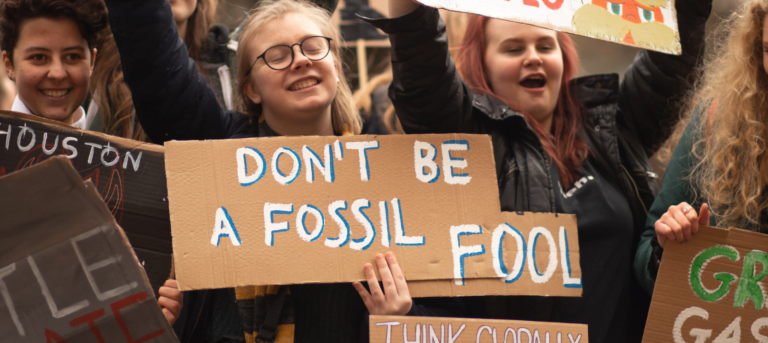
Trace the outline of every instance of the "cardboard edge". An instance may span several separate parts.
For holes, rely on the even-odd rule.
[[[103,133],[73,128],[72,126],[53,120],[28,114],[3,110],[0,110],[0,122],[2,122],[2,117],[5,116],[22,120],[39,123],[55,127],[64,131],[80,135],[81,137],[85,135],[91,135],[109,141],[121,144],[130,149],[140,148],[154,152],[164,152],[164,147],[156,144],[138,141],[117,136],[114,136]]]
[[[547,25],[537,22],[529,20],[518,20],[491,15],[479,14],[480,15],[502,20],[525,24],[551,30],[562,32],[587,38],[595,39],[601,41],[622,45],[634,48],[658,52],[671,55],[680,56],[682,55],[682,51],[681,40],[679,34],[679,25],[677,12],[673,3],[671,10],[673,12],[675,19],[674,24],[677,33],[675,50],[653,49],[630,44],[620,41],[609,40],[580,34],[569,28],[552,25]],[[413,0],[424,6],[460,13],[477,14],[473,12],[466,12],[449,8],[443,5],[438,4],[432,0]]]

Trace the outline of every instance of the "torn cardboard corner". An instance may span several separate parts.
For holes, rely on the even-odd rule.
[[[491,141],[487,135],[446,134],[438,135],[256,138],[232,140],[167,142],[166,162],[176,273],[182,290],[258,285],[347,282],[365,280],[362,265],[373,262],[377,253],[394,252],[408,280],[414,282],[442,281],[424,285],[417,296],[441,296],[477,294],[492,290],[493,294],[530,294],[560,296],[581,296],[578,236],[575,216],[544,213],[501,213]],[[488,287],[482,282],[466,283],[472,279],[493,279],[496,284]]]
[[[123,232],[116,222],[91,181],[83,182],[66,157],[58,156],[37,165],[0,178],[0,219],[0,264],[0,337],[7,342],[95,342],[99,341],[118,342],[179,342],[159,308],[149,283]]]
[[[369,319],[370,343],[442,342],[463,343],[488,342],[553,342],[588,343],[587,325],[547,322],[480,319],[402,316],[385,316],[371,315]]]
[[[686,244],[666,244],[662,262],[657,277],[651,306],[644,335],[643,342],[702,342],[711,340],[715,342],[768,342],[768,316],[765,311],[768,300],[764,288],[764,280],[768,272],[768,255],[765,251],[768,244],[768,235],[736,229],[726,230],[708,227],[700,227],[698,233]]]
[[[29,167],[55,156],[66,155],[83,180],[90,180],[127,236],[146,271],[155,292],[168,277],[171,263],[171,246],[170,225],[164,169],[163,147],[157,145],[76,129],[58,122],[20,113],[0,111],[0,176]]]
[[[582,1],[547,0],[522,0],[510,1],[488,0],[415,0],[424,5],[459,12],[472,13],[499,19],[508,20],[631,46],[678,55],[682,54],[675,5],[675,0],[629,0],[623,1],[590,0]]]

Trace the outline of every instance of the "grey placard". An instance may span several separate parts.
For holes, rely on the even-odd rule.
[[[83,183],[66,158],[58,157],[0,179],[0,280],[0,341],[5,342],[131,342],[179,342],[160,310],[146,276],[122,231],[90,182]]]

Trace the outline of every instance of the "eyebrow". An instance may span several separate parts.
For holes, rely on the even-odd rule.
[[[50,49],[43,47],[34,47],[34,46],[28,48],[24,50],[24,52],[39,51],[51,52],[51,49]],[[85,49],[81,46],[71,46],[73,47],[68,47],[63,49],[64,51],[71,50],[78,50],[84,52],[85,52]]]
[[[37,51],[50,51],[52,50],[42,47],[30,47],[26,49],[25,48],[24,52]]]
[[[279,45],[286,45],[290,46],[291,44],[300,43],[304,40],[310,37],[314,37],[323,36],[324,38],[323,34],[307,34],[305,35],[300,37],[298,41],[291,43],[282,43],[271,45],[269,46],[271,47]]]
[[[500,44],[511,43],[517,43],[524,42],[524,40],[520,38],[508,38],[500,43]],[[557,40],[553,37],[549,36],[543,36],[536,39],[536,42],[546,41],[549,40],[553,41]]]
[[[81,46],[71,46],[73,47],[68,47],[63,49],[64,51],[71,50],[78,50],[82,52],[86,52],[86,49]]]
[[[499,44],[512,43],[516,43],[523,42],[523,40],[519,38],[509,38],[504,40]]]

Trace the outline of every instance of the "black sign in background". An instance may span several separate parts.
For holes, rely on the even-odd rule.
[[[135,252],[145,269],[155,294],[170,274],[172,247],[163,151],[161,146],[106,135],[88,131],[77,130],[53,121],[14,112],[0,111],[0,176],[32,166],[56,155],[70,156],[69,160],[84,180],[91,180],[119,224],[125,232]]]
[[[84,183],[65,157],[60,156],[0,179],[0,257],[0,338],[0,342],[64,342],[75,343],[112,342],[117,343],[143,342],[172,343],[178,341],[152,295],[151,287],[128,242],[90,180]]]

